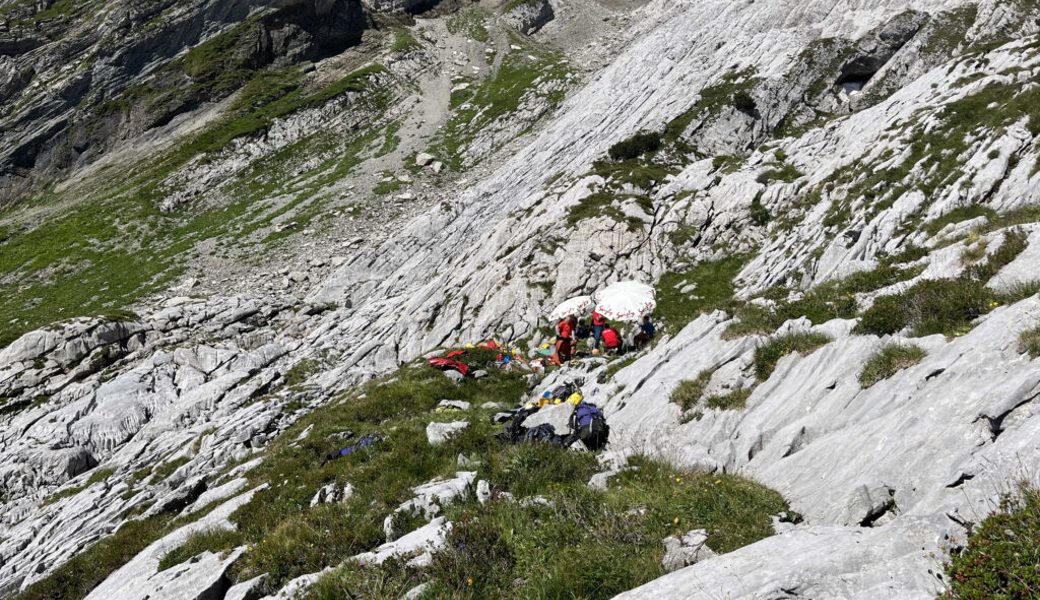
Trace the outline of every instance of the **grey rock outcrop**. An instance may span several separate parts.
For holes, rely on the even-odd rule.
[[[519,1],[512,1],[507,4],[503,17],[509,22],[520,32],[526,35],[531,35],[535,33],[554,18],[554,10],[549,0],[523,0]]]
[[[663,569],[667,572],[672,572],[715,556],[717,555],[707,546],[708,535],[704,529],[690,531],[681,536],[669,536],[662,541],[665,547],[665,553],[661,562]]]

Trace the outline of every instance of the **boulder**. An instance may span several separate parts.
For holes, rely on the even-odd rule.
[[[467,428],[470,423],[463,421],[443,423],[431,423],[427,426],[426,431],[428,442],[433,445],[438,445],[445,442]]]
[[[662,560],[662,566],[666,572],[671,572],[696,563],[716,555],[706,544],[707,540],[707,533],[702,528],[688,532],[682,536],[670,536],[664,539],[665,554]]]
[[[520,0],[520,2],[510,2],[511,8],[503,15],[505,20],[517,30],[525,35],[531,35],[535,33],[554,18],[554,10],[549,0]]]

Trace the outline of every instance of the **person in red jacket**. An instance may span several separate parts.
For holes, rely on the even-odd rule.
[[[602,340],[605,351],[615,353],[620,353],[622,342],[619,332],[613,327],[608,326],[603,329],[602,336]]]
[[[550,359],[553,364],[561,365],[565,362],[569,361],[573,354],[576,342],[575,337],[575,332],[577,323],[577,319],[574,315],[570,315],[561,320],[556,326],[556,352]]]
[[[607,321],[606,317],[595,311],[592,314],[592,326],[593,344],[592,348],[595,350],[599,348],[601,342],[603,330],[607,325]]]

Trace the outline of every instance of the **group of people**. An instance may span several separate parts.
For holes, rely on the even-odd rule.
[[[553,364],[560,365],[570,360],[577,351],[578,341],[592,339],[589,343],[593,355],[604,353],[619,355],[631,350],[637,350],[647,345],[655,337],[656,329],[649,316],[644,316],[639,328],[627,343],[618,330],[604,315],[594,311],[591,316],[591,323],[585,319],[580,320],[574,315],[569,315],[558,322],[555,327],[556,340],[555,351],[550,360]]]

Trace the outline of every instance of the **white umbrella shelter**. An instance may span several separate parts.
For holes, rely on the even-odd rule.
[[[564,301],[553,310],[549,315],[550,321],[558,321],[570,315],[581,316],[588,314],[594,306],[595,302],[591,296],[578,296]]]
[[[612,320],[627,322],[638,322],[642,317],[651,313],[656,308],[655,292],[654,288],[646,284],[636,281],[622,281],[611,285],[597,292],[594,296],[596,303],[595,309],[599,313]]]

